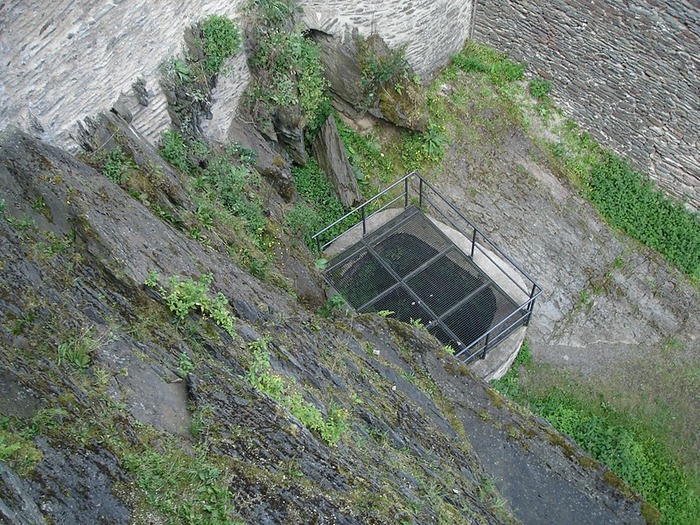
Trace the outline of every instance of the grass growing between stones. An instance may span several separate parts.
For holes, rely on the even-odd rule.
[[[336,446],[348,427],[346,421],[348,415],[346,410],[333,404],[328,409],[325,417],[317,407],[304,399],[300,392],[296,391],[285,377],[272,371],[266,339],[262,339],[248,345],[253,354],[251,365],[246,376],[250,384],[259,391],[263,392],[282,404],[309,430],[317,432],[326,443],[331,446]]]
[[[234,521],[231,516],[233,511],[232,495],[228,488],[226,471],[211,461],[206,451],[202,450],[195,455],[185,453],[182,448],[174,443],[168,443],[159,451],[149,448],[125,455],[124,466],[134,474],[137,486],[142,489],[148,504],[169,518],[167,523],[184,523],[194,525],[241,525],[241,521]]]
[[[191,215],[187,232],[191,237],[208,245],[213,240],[223,241],[229,254],[258,278],[277,278],[271,267],[273,260],[272,248],[277,241],[271,224],[266,217],[264,203],[261,197],[262,183],[261,176],[251,167],[256,159],[256,152],[232,143],[222,150],[215,150],[199,140],[189,138],[176,131],[167,131],[162,134],[160,152],[162,158],[183,173],[190,176],[186,181],[189,185],[197,206]]]
[[[608,467],[661,512],[661,524],[676,525],[692,523],[700,513],[699,479],[682,468],[675,456],[657,438],[657,432],[647,424],[647,420],[628,410],[616,409],[602,398],[592,399],[573,388],[554,388],[544,392],[527,385],[522,376],[531,372],[534,366],[529,348],[524,346],[509,373],[502,379],[494,382],[493,386],[502,394],[547,420],[560,431],[570,436],[585,450]],[[647,513],[654,514],[650,508]]]

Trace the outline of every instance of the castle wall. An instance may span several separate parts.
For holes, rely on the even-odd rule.
[[[75,146],[76,122],[111,108],[123,93],[122,102],[134,114],[133,126],[152,141],[170,125],[166,101],[158,83],[162,61],[182,51],[184,30],[207,15],[216,14],[238,18],[243,0],[116,0],[97,2],[90,0],[10,0],[0,4],[0,129],[12,123],[51,143],[69,148]],[[344,31],[345,26],[356,27],[365,35],[375,31],[393,45],[406,45],[408,62],[422,75],[428,75],[462,47],[470,29],[473,0],[359,0],[303,1],[305,21],[312,27],[331,33]],[[214,93],[213,120],[206,123],[210,138],[222,139],[250,76],[242,53],[229,63],[229,74],[221,80]],[[151,96],[147,106],[138,104],[131,85],[142,77]]]
[[[691,0],[520,0],[479,0],[476,9],[475,39],[491,45],[528,64],[533,71],[553,83],[553,96],[569,115],[592,133],[601,143],[630,158],[637,167],[647,172],[669,193],[688,200],[693,207],[700,208],[700,3]]]

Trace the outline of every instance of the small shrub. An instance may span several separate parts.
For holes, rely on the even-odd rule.
[[[278,108],[288,106],[299,106],[301,110],[301,120],[298,125],[303,128],[310,123],[317,129],[328,114],[330,104],[318,45],[304,36],[301,26],[288,29],[293,23],[293,14],[300,9],[296,2],[280,0],[255,0],[249,6],[249,12],[253,19],[249,24],[251,32],[252,51],[249,56],[249,63],[256,76],[247,95],[253,113],[266,120]]]
[[[329,317],[338,311],[344,311],[346,306],[345,300],[339,294],[333,294],[326,302],[326,303],[318,308],[318,314],[323,317]]]
[[[116,184],[127,184],[130,170],[136,167],[133,161],[129,159],[121,147],[116,147],[108,153],[102,165],[102,173]]]
[[[234,319],[228,308],[228,300],[220,291],[213,298],[208,296],[209,288],[213,280],[212,275],[203,275],[196,281],[190,279],[182,280],[179,276],[174,276],[168,279],[167,283],[170,288],[170,292],[158,283],[160,278],[156,272],[151,272],[143,284],[154,289],[164,298],[170,310],[179,320],[184,320],[192,311],[199,311],[204,317],[209,318],[224,329],[232,337],[237,337],[234,325]]]
[[[385,53],[377,53],[376,39],[380,39],[375,34],[365,39],[360,39],[358,47],[361,72],[361,82],[363,89],[368,96],[376,95],[380,89],[384,89],[399,86],[408,79],[410,67],[405,57],[405,46],[394,49],[390,49]]]
[[[108,333],[96,338],[92,334],[92,327],[89,327],[70,340],[59,343],[57,349],[57,364],[60,366],[64,364],[68,364],[81,371],[86,370],[90,365],[92,361],[91,354],[106,342],[112,334]]]
[[[263,239],[268,223],[261,198],[257,192],[261,183],[258,173],[248,167],[256,161],[256,153],[237,144],[229,145],[221,155],[214,152],[204,143],[198,140],[189,139],[177,131],[167,131],[161,135],[161,156],[183,172],[197,177],[194,182],[195,186],[207,195],[206,201],[196,213],[205,219],[204,227],[213,223],[213,204],[217,203],[237,217],[244,221],[246,230],[259,248],[263,247]]]
[[[287,214],[285,218],[285,226],[292,232],[302,236],[305,243],[310,249],[315,250],[315,248],[312,237],[315,233],[324,227],[324,224],[318,213],[305,203],[301,202],[295,205]]]
[[[445,134],[446,130],[444,126],[435,124],[430,122],[427,130],[423,133],[412,133],[406,134],[401,146],[401,158],[404,164],[406,171],[420,171],[430,166],[438,163],[443,159],[449,142]]]
[[[147,502],[168,518],[168,523],[186,523],[192,525],[220,525],[239,524],[241,521],[232,521],[233,506],[231,493],[228,488],[226,472],[210,461],[205,451],[198,450],[196,455],[191,455],[174,443],[159,444],[158,450],[146,447],[137,453],[126,454],[123,463],[126,469],[132,473],[138,487],[144,491]]]
[[[288,214],[285,221],[286,225],[292,232],[302,235],[307,246],[313,250],[317,249],[311,238],[316,232],[340,218],[346,212],[340,200],[325,174],[314,161],[310,161],[305,167],[292,167],[294,186],[305,201],[296,205]],[[342,232],[343,225],[339,225],[326,233],[328,238],[332,238]]]
[[[161,143],[160,154],[162,158],[171,164],[183,173],[188,174],[192,174],[193,164],[190,158],[188,145],[183,135],[176,131],[168,130],[161,134]]]
[[[292,16],[293,14],[301,9],[297,2],[293,0],[251,0],[249,4],[249,10],[255,11],[262,19],[265,25],[277,25],[282,24]]]
[[[201,23],[200,27],[202,36],[202,49],[205,55],[205,70],[211,75],[219,73],[225,60],[238,52],[241,46],[241,36],[240,32],[233,22],[227,17],[213,15],[209,17]]]
[[[383,183],[393,182],[396,175],[400,170],[394,164],[393,159],[382,151],[382,146],[374,135],[370,133],[361,135],[344,124],[340,118],[336,116],[336,122],[340,136],[348,153],[349,160],[355,169],[355,174],[358,181],[365,189],[371,179],[377,180]]]
[[[17,424],[19,420],[6,416],[0,416],[0,461],[11,466],[23,477],[29,476],[34,467],[42,458],[42,454],[36,447],[29,434],[22,426]]]

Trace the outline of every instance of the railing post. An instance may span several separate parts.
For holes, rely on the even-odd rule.
[[[423,194],[423,178],[419,176],[419,206],[422,210],[422,204],[423,198],[422,200]]]
[[[484,346],[480,356],[480,359],[485,359],[488,347],[490,333],[489,331],[486,335]]]
[[[528,310],[528,314],[524,324],[525,327],[529,326],[529,324],[533,309],[534,305],[534,298],[533,300],[536,290],[537,286],[533,282],[532,292],[531,290],[530,298],[530,302],[527,309]]]
[[[408,189],[409,191],[408,182],[408,175],[404,180],[404,207],[407,208],[408,206],[409,196]]]
[[[321,249],[320,236],[317,236],[316,239],[317,254],[320,256],[321,254]]]
[[[366,215],[365,208],[364,204],[361,208],[362,219],[363,231],[363,238],[366,234]]]
[[[471,249],[471,253],[470,256],[473,260],[474,254],[476,240],[476,237],[477,231],[475,227],[473,230]]]

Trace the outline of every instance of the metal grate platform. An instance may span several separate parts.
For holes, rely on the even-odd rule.
[[[529,311],[516,303],[427,217],[416,207],[408,206],[404,211],[330,260],[325,271],[326,277],[336,290],[359,312],[394,311],[393,316],[403,321],[420,320],[444,345],[450,345],[467,360],[485,351],[491,338],[492,343],[501,340],[518,327],[527,322]]]

